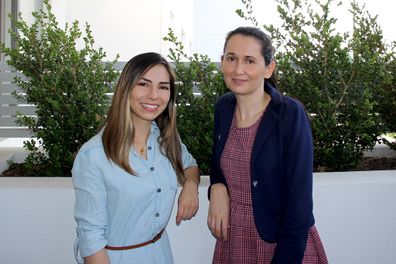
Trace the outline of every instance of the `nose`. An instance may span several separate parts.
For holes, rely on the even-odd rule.
[[[157,99],[159,96],[159,91],[157,87],[153,86],[152,86],[148,95],[149,98],[155,100],[153,99]]]
[[[236,74],[243,74],[244,72],[244,66],[243,64],[240,60],[236,62],[235,65],[234,70]]]

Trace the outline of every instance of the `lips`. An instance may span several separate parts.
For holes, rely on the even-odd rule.
[[[160,107],[159,106],[158,104],[143,104],[145,103],[141,104],[144,109],[145,110],[149,112],[153,112],[158,111],[156,110]]]
[[[247,82],[247,80],[242,79],[232,78],[233,83],[237,85],[241,85]]]

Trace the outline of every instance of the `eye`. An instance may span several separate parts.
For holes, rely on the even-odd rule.
[[[255,60],[251,58],[247,58],[246,61],[247,64],[254,64],[255,62]]]
[[[149,83],[147,82],[142,81],[137,83],[138,86],[149,87]]]
[[[236,57],[234,56],[227,56],[226,59],[228,62],[235,62],[236,61]]]
[[[165,85],[159,87],[161,88],[159,89],[164,90],[170,90],[170,87]]]

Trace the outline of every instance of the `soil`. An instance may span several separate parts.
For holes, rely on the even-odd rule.
[[[396,168],[396,157],[389,158],[383,157],[369,157],[371,158],[366,158],[364,159],[360,162],[355,170],[395,170]]]
[[[387,158],[385,157],[372,157],[368,158],[364,158],[358,165],[354,170],[356,171],[377,170],[396,170],[396,157]],[[3,172],[0,176],[13,177],[11,176],[20,177],[25,176],[24,171],[20,169],[18,165],[14,163],[14,166]]]
[[[0,176],[13,177],[11,176],[20,177],[26,176],[24,172],[24,171],[17,167],[13,167],[15,168],[10,168],[4,171]]]

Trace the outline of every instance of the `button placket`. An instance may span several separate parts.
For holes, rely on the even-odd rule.
[[[162,216],[163,213],[162,206],[163,201],[162,200],[164,191],[161,182],[160,176],[161,172],[156,170],[156,165],[160,166],[157,159],[157,156],[160,155],[158,146],[157,137],[157,130],[152,128],[147,143],[147,165],[148,173],[151,179],[152,179],[153,189],[152,189],[154,201],[154,208],[152,212],[154,227],[153,225],[154,230],[159,229],[160,225],[164,220]]]
[[[160,194],[162,190],[160,190],[162,189],[158,187],[156,191],[157,192],[157,196],[156,194],[157,198],[156,199],[160,200]],[[160,214],[159,213],[158,211],[155,215],[155,217],[157,217],[158,218]]]

